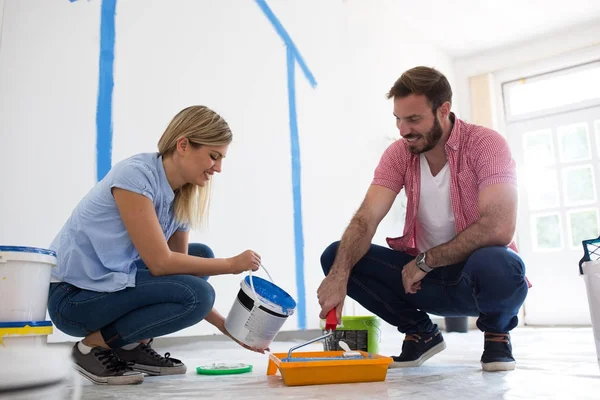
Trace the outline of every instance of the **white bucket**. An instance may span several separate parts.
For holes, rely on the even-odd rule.
[[[77,400],[81,399],[81,378],[73,366],[70,346],[53,345],[52,347],[30,349],[22,347],[0,350],[0,400],[19,400],[30,399],[59,400],[72,399]]]
[[[55,266],[57,261],[55,252],[50,250],[28,247],[0,246],[0,322],[11,321],[15,322],[22,321],[40,321],[45,319],[46,315],[49,288],[51,277],[51,269]]]
[[[45,347],[47,344],[47,338],[53,331],[52,323],[49,321],[32,321],[28,322],[0,322],[0,354],[5,349],[11,349],[17,347],[36,347],[34,348]]]
[[[595,342],[596,352],[599,366],[600,368],[600,260],[596,260],[594,261],[587,261],[582,264],[583,277],[585,282],[589,307]]]
[[[293,314],[296,307],[296,302],[288,293],[271,282],[249,274],[240,283],[240,290],[225,321],[225,327],[229,334],[239,341],[251,347],[259,349],[267,349],[288,317]]]

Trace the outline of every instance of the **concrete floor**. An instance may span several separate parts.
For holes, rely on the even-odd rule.
[[[483,336],[478,330],[467,333],[444,333],[448,348],[418,368],[388,370],[386,382],[294,387],[285,387],[279,375],[266,377],[267,356],[249,352],[230,341],[198,339],[187,343],[156,340],[155,347],[161,353],[169,351],[173,357],[182,359],[189,367],[186,375],[167,377],[147,377],[142,385],[120,387],[96,386],[87,381],[83,382],[83,399],[192,399],[213,397],[220,399],[409,399],[592,399],[600,399],[600,372],[595,350],[592,330],[588,328],[518,328],[513,333],[514,356],[517,360],[517,369],[511,372],[491,373],[482,372],[479,361],[483,347]],[[195,367],[215,362],[241,362],[254,365],[253,373],[220,377],[196,375]],[[400,350],[402,337],[389,326],[384,331],[379,353],[386,355],[396,354]],[[285,352],[302,341],[273,342],[273,352]],[[322,346],[318,342],[305,349],[322,350]]]

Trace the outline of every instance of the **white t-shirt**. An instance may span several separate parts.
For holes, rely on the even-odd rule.
[[[455,224],[450,197],[450,171],[448,162],[434,178],[431,173],[429,165],[424,154],[420,154],[420,196],[416,224],[416,242],[418,250],[423,253],[431,248],[447,242],[456,237],[456,231]]]

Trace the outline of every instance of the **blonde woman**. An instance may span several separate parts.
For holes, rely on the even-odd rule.
[[[143,373],[150,375],[184,374],[187,366],[167,353],[162,357],[151,348],[152,338],[172,333],[205,320],[229,336],[224,326],[224,317],[213,308],[215,291],[207,281],[208,275],[235,274],[258,269],[261,260],[258,254],[249,250],[231,258],[215,258],[210,248],[202,244],[188,244],[189,229],[199,224],[206,214],[209,197],[210,181],[215,173],[221,172],[222,162],[233,136],[226,121],[215,112],[204,106],[192,106],[181,111],[173,118],[158,143],[158,153],[137,154],[116,164],[102,180],[83,198],[53,242],[51,248],[57,252],[58,264],[53,273],[48,305],[50,317],[58,329],[70,335],[84,338],[73,347],[72,353],[78,372],[96,384],[130,384],[143,382]]]

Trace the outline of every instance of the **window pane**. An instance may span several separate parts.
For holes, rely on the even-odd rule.
[[[534,131],[525,133],[523,137],[525,160],[528,165],[550,165],[555,163],[554,149],[551,129],[543,129],[545,130]]]
[[[600,97],[600,63],[595,63],[592,65],[588,65],[537,77],[525,78],[513,83],[509,83],[506,87],[511,116],[517,116],[536,112],[591,100]]]
[[[535,240],[534,241],[534,250],[553,250],[561,248],[561,236],[560,219],[558,214],[551,214],[549,215],[533,216],[533,231]]]
[[[564,168],[563,172],[563,176],[565,196],[565,205],[568,206],[592,203],[596,201],[596,195],[592,165],[586,165],[576,167]]]
[[[558,137],[560,158],[562,162],[569,162],[587,160],[591,159],[590,139],[589,141],[588,127],[587,123],[583,122],[566,126],[562,126],[558,128]]]
[[[571,246],[573,247],[580,248],[582,240],[593,239],[599,237],[598,220],[598,209],[590,209],[588,210],[571,211],[567,214],[571,237]]]
[[[595,128],[596,141],[597,149],[597,153],[600,158],[600,120],[596,120],[594,124]]]
[[[523,187],[526,190],[529,206],[533,210],[538,210],[550,208],[554,208],[559,206],[559,187],[556,169],[554,168],[535,168],[532,166],[526,170],[526,181]]]

